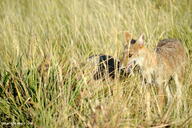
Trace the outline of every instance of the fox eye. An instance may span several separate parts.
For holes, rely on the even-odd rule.
[[[135,38],[134,40],[133,38],[130,42],[131,44],[135,44],[136,42]]]

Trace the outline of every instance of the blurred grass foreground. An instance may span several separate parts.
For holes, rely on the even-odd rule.
[[[49,128],[71,127],[110,128],[116,128],[123,127],[132,128],[154,127],[158,128],[167,126],[174,127],[192,127],[192,44],[192,0],[0,0],[0,127],[28,127]],[[139,76],[137,74],[123,80],[115,79],[116,80],[96,81],[92,80],[93,70],[96,68],[86,63],[82,65],[90,55],[99,54],[103,54],[110,55],[118,59],[122,57],[124,38],[124,31],[130,31],[136,39],[141,33],[145,34],[147,47],[153,49],[159,40],[165,38],[176,38],[181,40],[186,48],[190,59],[190,63],[187,68],[183,89],[182,106],[179,110],[174,103],[170,106],[166,106],[162,115],[159,115],[157,101],[156,91],[155,87],[150,87],[152,117],[150,125],[146,122],[145,101],[144,103],[145,92],[142,88]],[[170,81],[170,86],[176,87],[174,82]],[[175,88],[171,89],[174,95]]]

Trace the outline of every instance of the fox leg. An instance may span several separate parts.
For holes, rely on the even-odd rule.
[[[158,86],[158,93],[157,91],[158,95],[158,106],[160,115],[162,115],[163,109],[165,105],[165,94],[164,89],[166,84],[168,84],[164,81],[163,77],[160,77],[161,76],[162,76],[160,73],[159,77],[158,77],[157,77],[156,81],[158,85],[157,88]]]
[[[182,104],[182,85],[183,79],[182,75],[180,75],[176,74],[174,80],[175,78],[176,87],[176,91],[177,105],[178,110],[181,106]]]
[[[166,85],[166,89],[165,87],[166,91],[166,93],[168,102],[168,106],[169,105],[172,103],[173,99],[170,89],[168,85]]]
[[[165,102],[164,95],[164,89],[162,85],[159,85],[158,90],[158,103],[160,116],[162,113]]]
[[[145,99],[144,97],[145,101],[145,102],[146,110],[145,108],[146,116],[146,121],[149,123],[151,120],[151,100],[150,89],[150,85],[145,85],[144,88]]]
[[[182,87],[184,75],[183,71],[179,72],[178,74],[176,74],[174,78],[175,80],[177,91],[176,91],[178,99],[179,98],[181,98],[182,94]]]

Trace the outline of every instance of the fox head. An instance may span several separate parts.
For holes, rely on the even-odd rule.
[[[127,59],[128,58],[133,62],[134,60],[134,64],[136,62],[140,62],[138,61],[142,60],[142,56],[144,49],[145,51],[144,46],[144,37],[143,33],[137,40],[132,39],[131,33],[130,35],[127,31],[125,34],[126,45],[125,43],[124,50],[124,57],[125,55]]]

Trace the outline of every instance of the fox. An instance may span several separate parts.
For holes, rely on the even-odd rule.
[[[178,99],[180,99],[182,94],[182,87],[184,80],[185,69],[188,61],[187,53],[184,46],[183,46],[182,42],[176,39],[164,39],[159,41],[155,49],[156,50],[151,50],[146,47],[145,45],[144,38],[144,34],[141,34],[138,39],[134,42],[132,42],[128,41],[127,46],[127,48],[125,52],[125,57],[126,59],[128,55],[128,65],[134,63],[134,64],[139,66],[141,72],[142,78],[142,84],[153,84],[157,85],[159,92],[158,90],[158,95],[160,95],[164,94],[164,87],[167,97],[168,103],[172,102],[172,97],[168,83],[171,78],[174,79],[176,86],[176,93],[178,97]],[[125,32],[125,36],[126,40],[130,40],[132,34],[126,33]],[[161,98],[160,100],[161,104],[165,101]]]

